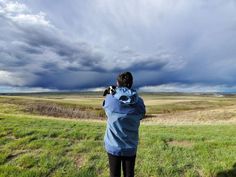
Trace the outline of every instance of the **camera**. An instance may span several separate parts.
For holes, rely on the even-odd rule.
[[[114,90],[116,90],[116,86],[112,85],[113,86],[108,86],[110,87],[106,88],[103,94],[103,96],[107,96],[105,95],[110,94],[114,95],[116,91]]]

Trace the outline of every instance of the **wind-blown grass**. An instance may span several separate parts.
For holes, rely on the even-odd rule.
[[[6,96],[0,97],[0,177],[42,177],[46,176],[61,177],[89,177],[98,176],[105,177],[109,176],[108,163],[107,155],[103,146],[103,138],[106,126],[105,121],[94,121],[99,118],[92,114],[102,112],[101,105],[103,98],[92,95],[88,97],[84,95],[76,97],[72,95],[58,98],[58,95],[48,95],[40,97],[20,96]],[[180,121],[184,116],[191,121],[196,119],[200,119],[206,121],[210,119],[215,120],[226,119],[226,124],[203,125],[199,124],[191,125],[164,125],[144,120],[140,128],[140,142],[137,155],[135,173],[137,177],[225,177],[236,177],[236,124],[227,123],[228,120],[235,120],[235,106],[236,102],[234,97],[221,98],[193,96],[166,96],[144,95],[144,100],[147,104],[147,114],[154,114],[158,113],[156,119],[169,119],[170,123],[172,117],[176,117],[176,122]],[[89,113],[84,117],[77,117],[67,116],[77,109]],[[54,108],[43,114],[45,104],[49,109]],[[88,116],[89,120],[75,120]],[[80,111],[77,115],[81,115]],[[39,105],[43,107],[36,107]]]
[[[103,147],[103,138],[105,127],[104,123],[80,121],[69,121],[57,119],[25,118],[14,116],[7,116],[1,115],[0,120],[0,176],[10,177],[39,176],[37,177],[50,176],[64,176],[73,177],[80,176],[84,177],[103,176],[109,176],[107,156]],[[135,172],[137,177],[148,177],[152,176],[169,177],[191,176],[218,177],[217,174],[226,174],[227,170],[232,171],[232,167],[236,162],[236,138],[235,125],[213,125],[178,126],[144,125],[142,124],[140,128],[140,142],[137,155]]]

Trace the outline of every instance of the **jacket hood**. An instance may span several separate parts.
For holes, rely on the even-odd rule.
[[[129,89],[125,87],[117,87],[115,91],[116,91],[114,95],[110,94],[107,95],[103,103],[103,108],[108,112],[118,113],[122,114],[133,115],[145,114],[146,110],[145,111],[145,106],[143,101],[142,98],[139,97],[135,89]]]
[[[128,87],[117,87],[115,91],[114,97],[122,103],[127,104],[134,104],[138,102],[138,95],[136,91],[137,90],[126,88]]]

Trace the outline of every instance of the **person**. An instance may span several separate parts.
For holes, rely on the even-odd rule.
[[[136,156],[139,137],[139,131],[140,121],[144,116],[146,112],[144,103],[142,98],[138,96],[136,89],[132,89],[133,81],[133,75],[129,72],[125,72],[118,75],[117,80],[116,87],[112,86],[105,90],[104,92],[106,96],[103,102],[103,107],[105,111],[107,118],[107,124],[105,133],[104,138],[104,146],[106,151],[108,155],[110,175],[112,177],[121,177],[121,164],[122,168],[124,177],[133,177],[134,175],[135,162]]]

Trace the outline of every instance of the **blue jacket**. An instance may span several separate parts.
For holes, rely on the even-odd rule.
[[[137,150],[138,142],[139,137],[138,132],[140,121],[144,116],[146,112],[144,103],[141,97],[140,98],[135,90],[124,87],[117,87],[115,95],[109,94],[107,95],[103,103],[103,107],[105,110],[107,117],[107,125],[105,134],[104,139],[104,145],[107,152],[114,155],[121,156],[131,156],[135,155]]]

